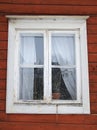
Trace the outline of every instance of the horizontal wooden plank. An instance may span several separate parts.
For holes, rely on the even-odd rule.
[[[0,60],[6,60],[7,58],[7,51],[5,50],[0,50]]]
[[[0,69],[7,69],[7,61],[5,60],[0,60]]]
[[[97,93],[91,93],[90,96],[90,102],[93,103],[97,103]]]
[[[97,115],[57,115],[57,123],[68,124],[80,124],[78,125],[85,124],[90,124],[88,125],[93,124],[97,125]]]
[[[0,80],[0,90],[2,90],[6,89],[6,80]]]
[[[7,49],[8,47],[8,41],[0,41],[0,50],[3,49]]]
[[[0,32],[7,32],[8,31],[8,27],[7,23],[0,23]]]
[[[97,73],[89,73],[89,82],[92,83],[96,82],[97,84]]]
[[[97,44],[88,44],[88,52],[91,53],[97,53]]]
[[[8,3],[21,4],[48,4],[49,5],[56,4],[60,5],[58,4],[72,5],[97,5],[97,1],[93,0],[92,1],[90,0],[83,0],[85,1],[77,0],[72,0],[68,1],[62,0],[45,0],[47,1],[41,0],[34,0],[36,1],[32,0],[12,0],[14,1],[10,0],[0,0],[0,3]]]
[[[0,70],[0,79],[6,79],[6,70]]]
[[[97,115],[56,115],[58,116],[54,115],[27,115],[21,114],[23,115],[19,114],[7,114],[4,112],[0,112],[0,119],[1,121],[10,122],[23,122],[28,123],[26,122],[39,123],[55,123],[55,122],[59,124],[61,123],[64,124],[82,124],[86,125],[84,124],[93,125],[97,125]]]
[[[51,114],[53,115],[45,115],[47,114],[43,115],[38,115],[40,114],[36,115],[30,114],[31,115],[24,114],[20,115],[22,114],[7,114],[4,112],[0,112],[0,120],[2,121],[6,121],[10,122],[8,121],[12,122],[10,121],[14,122],[18,122],[16,121],[21,122],[31,122],[36,123],[41,122],[39,123],[44,123],[49,122],[47,123],[52,123],[56,122],[56,115]]]
[[[89,72],[97,72],[97,63],[89,63]]]
[[[0,16],[0,23],[7,23],[8,21],[8,20],[5,16],[4,14],[4,16]]]
[[[88,34],[88,44],[95,43],[97,44],[97,35],[91,34],[93,35]]]
[[[88,34],[97,34],[97,25],[89,25],[88,24],[87,29]]]
[[[4,90],[0,90],[0,100],[5,100],[6,98],[6,91]]]
[[[0,111],[2,111],[6,109],[5,106],[5,101],[1,100],[0,101]]]
[[[97,103],[91,103],[90,107],[91,111],[91,114],[97,114]]]
[[[92,130],[96,130],[97,129],[97,125],[76,125],[70,124],[72,125],[68,124],[58,124],[52,123],[54,124],[44,123],[17,123],[13,122],[15,123],[9,122],[0,122],[0,129],[3,130],[22,130],[20,129],[27,130],[33,130],[31,129],[36,130],[74,130],[72,129],[77,130],[87,130],[85,129]]]
[[[90,54],[88,55],[89,59],[89,62],[95,62],[96,64],[97,60],[97,54]]]
[[[0,32],[0,41],[7,41],[8,39],[8,32]]]
[[[87,23],[92,25],[95,24],[93,25],[97,24],[97,16],[90,16],[87,21]]]
[[[94,93],[92,92],[97,93],[97,83],[92,83],[88,84],[90,85],[90,92],[92,93]]]
[[[40,14],[44,15],[43,14],[51,15],[50,14],[54,15],[53,14],[57,15],[55,14],[59,15],[58,14],[64,15],[62,14],[67,15],[68,13],[68,15],[72,14],[73,15],[90,15],[90,14],[92,15],[97,14],[97,6],[79,6],[65,5],[61,4],[63,5],[44,5],[46,6],[42,5],[32,5],[34,4],[30,5],[32,4],[27,5],[21,4],[23,5],[18,4],[20,5],[13,4],[15,5],[11,4],[0,4],[0,11],[1,13],[10,14],[29,14],[33,15],[38,14],[38,15]]]

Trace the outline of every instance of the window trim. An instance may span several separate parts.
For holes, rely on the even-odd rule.
[[[29,113],[39,114],[37,113],[44,114],[67,114],[81,114],[85,113],[86,114],[90,113],[89,93],[89,86],[88,71],[88,67],[87,48],[87,44],[86,25],[86,18],[87,20],[88,16],[7,16],[8,19],[9,17],[9,25],[8,44],[8,58],[7,77],[7,93],[6,100],[7,98],[6,105],[6,112],[9,113]],[[56,105],[54,104],[49,104],[49,100],[47,104],[43,103],[43,104],[38,103],[26,102],[25,102],[21,104],[21,102],[13,102],[14,95],[12,95],[13,91],[14,91],[12,87],[14,83],[13,74],[13,72],[16,73],[14,70],[15,62],[14,63],[12,62],[14,58],[14,51],[16,47],[17,49],[17,45],[15,44],[16,45],[15,47],[13,43],[16,36],[16,31],[20,29],[21,30],[25,29],[23,28],[28,29],[39,29],[37,30],[45,29],[61,29],[59,28],[66,29],[72,29],[70,30],[79,29],[80,31],[80,37],[81,61],[81,66],[82,72],[81,70],[82,86],[84,86],[82,89],[82,105],[76,104],[77,105],[72,104],[72,103],[68,105],[68,103],[63,105],[61,104]],[[82,62],[84,62],[84,66],[82,63]],[[37,26],[34,25],[38,24],[37,25]],[[84,92],[88,91],[87,92],[87,93]],[[29,26],[24,26],[27,25]]]

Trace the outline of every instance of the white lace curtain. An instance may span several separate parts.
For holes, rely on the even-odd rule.
[[[67,66],[70,65],[74,65],[75,63],[74,45],[74,37],[72,36],[63,36],[65,37],[61,36],[60,37],[58,36],[52,36],[52,62],[54,62],[60,65],[64,65],[62,66],[67,65]],[[72,98],[72,99],[76,99],[76,81],[75,70],[73,69],[68,69],[62,68],[60,69],[61,71],[62,77],[68,91]]]

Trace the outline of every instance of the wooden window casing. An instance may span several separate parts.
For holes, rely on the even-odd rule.
[[[9,34],[8,45],[8,59],[7,80],[7,97],[6,95],[7,101],[6,112],[9,113],[28,113],[39,114],[37,113],[44,114],[74,114],[81,114],[85,113],[86,114],[90,113],[89,94],[88,68],[87,47],[87,35],[86,30],[87,32],[86,25],[86,21],[87,17],[85,16],[7,16],[9,19],[9,29],[8,36]],[[38,101],[25,101],[25,102],[18,100],[18,87],[19,89],[18,82],[19,73],[18,70],[18,63],[19,37],[20,33],[34,33],[32,32],[36,33],[40,32],[43,33],[44,39],[44,85],[48,85],[50,87],[44,87],[44,100]],[[77,84],[77,100],[54,100],[54,102],[51,98],[51,91],[52,87],[51,82],[51,65],[50,63],[51,59],[50,54],[51,56],[51,49],[47,49],[52,47],[51,46],[50,40],[51,42],[51,34],[54,32],[63,32],[67,34],[74,34],[75,36],[75,47],[76,67],[74,66],[76,68],[77,72],[77,76],[76,80]]]

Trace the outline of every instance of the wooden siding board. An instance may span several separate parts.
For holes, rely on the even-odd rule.
[[[43,115],[37,115],[29,114],[31,115],[23,114],[5,114],[4,112],[0,112],[0,120],[4,121],[13,122],[25,122],[40,123],[55,123],[56,121],[56,115],[45,115],[47,114]]]
[[[8,45],[8,42],[6,41],[0,41],[0,50],[2,50],[7,49]]]
[[[89,73],[89,79],[90,83],[97,83],[97,73]]]
[[[0,90],[2,90],[6,89],[6,80],[0,80]]]
[[[7,61],[5,60],[0,60],[0,69],[7,69]]]
[[[97,16],[91,16],[87,21],[88,24],[92,25],[96,25],[97,23]]]
[[[5,32],[9,33],[7,32],[8,30],[8,25],[5,23],[0,23],[0,32]]]
[[[4,90],[0,90],[0,100],[5,100],[6,98],[6,91]]]
[[[15,5],[11,4],[0,4],[0,12],[6,14],[31,14],[29,15],[34,14],[34,15],[37,14],[50,14],[48,15],[53,14],[51,15],[55,14],[59,15],[57,14],[63,15],[61,14],[66,15],[90,15],[90,14],[92,15],[97,14],[97,6],[93,6],[93,9],[92,6],[72,6],[66,5],[68,6],[64,5],[44,5],[46,6],[42,5],[23,5],[25,4],[20,5],[19,3],[19,5],[13,4]],[[25,11],[26,9],[26,13]]]
[[[97,36],[97,25],[89,25],[88,24],[87,29],[88,34],[96,34]]]
[[[0,60],[7,60],[7,51],[5,50],[0,50]]]
[[[88,52],[91,53],[97,53],[97,44],[88,44]]]
[[[90,83],[90,92],[93,93],[93,92],[97,94],[97,83]],[[96,98],[96,100],[97,100],[97,99]]]
[[[1,122],[0,124],[0,128],[1,130],[5,130],[7,127],[7,130],[21,130],[21,129],[25,130],[29,129],[27,130],[33,130],[31,129],[36,130],[46,130],[44,129],[49,130],[49,129],[53,130],[53,129],[57,130],[61,129],[59,130],[65,130],[63,129],[68,130],[73,130],[71,129],[78,130],[87,130],[85,129],[92,130],[96,130],[97,129],[97,125],[74,125],[70,124],[72,125],[68,124],[50,124],[46,123],[48,124],[35,123],[37,124],[33,123],[25,123],[27,124],[23,123],[17,123],[13,122],[15,123],[5,122]]]
[[[0,41],[7,41],[8,39],[8,32],[0,32]]]
[[[90,64],[91,62],[96,63],[97,63],[97,54],[95,54],[97,53],[93,54],[92,53],[88,55]]]
[[[93,103],[97,103],[97,93],[95,92],[96,93],[91,93],[90,96],[90,102]]]
[[[5,101],[1,100],[3,101],[0,100],[0,111],[4,111],[5,109]]]
[[[0,16],[0,23],[7,23],[8,21],[8,20],[5,16],[4,14],[4,16]]]
[[[97,35],[92,34],[88,34],[88,44],[92,44],[93,43],[97,44]]]
[[[91,125],[95,124],[96,126],[97,122],[97,116],[95,115],[64,115],[66,116],[62,115],[58,115],[57,119],[57,123],[68,124],[93,124]]]
[[[83,125],[81,124],[87,125],[85,124],[92,125],[97,125],[97,116],[93,114],[91,115],[79,115],[81,114],[77,115],[67,115],[69,114],[65,115],[58,115],[56,118],[55,115],[29,115],[13,114],[6,114],[2,111],[1,113],[0,111],[0,120],[4,122],[23,122],[27,123],[25,122],[40,123],[51,123],[66,124],[79,124]]]
[[[4,110],[3,112],[2,110],[0,113],[0,121],[7,122],[23,122],[28,123],[26,122],[39,123],[57,123],[61,124],[59,123],[64,124],[76,124],[91,125],[97,125],[97,116],[95,114],[87,115],[67,115],[69,114],[65,115],[56,115],[58,116],[52,115],[34,115],[30,114],[32,115],[17,114],[5,114]],[[97,109],[96,112],[97,114]]]
[[[63,0],[45,0],[47,1],[41,0],[34,0],[36,1],[32,0],[0,0],[0,3],[5,3],[18,4],[37,4],[35,5],[39,4],[44,5],[42,4],[49,5],[56,5],[54,4],[59,5],[64,5],[62,4],[67,5],[82,5],[80,6],[84,5],[82,6],[87,5],[92,5],[90,6],[95,5],[97,5],[97,1],[93,0],[92,1],[90,0],[83,0],[85,1],[77,0],[69,0],[71,1]]]
[[[6,79],[6,70],[1,69],[0,72],[0,79]]]
[[[89,72],[97,72],[97,63],[89,63]]]
[[[97,116],[97,103],[91,103],[90,106],[91,114],[96,114]]]

